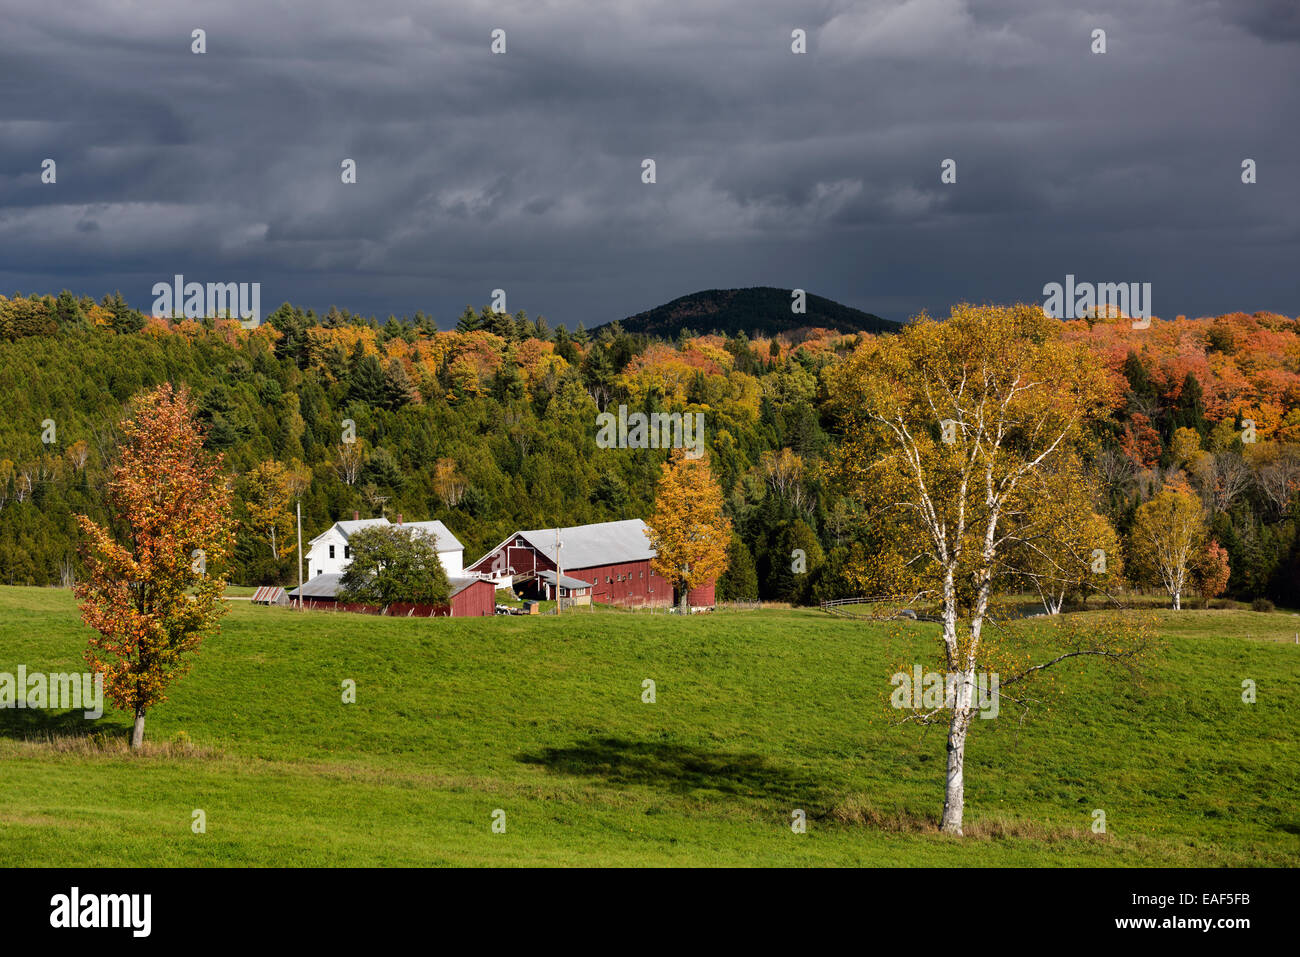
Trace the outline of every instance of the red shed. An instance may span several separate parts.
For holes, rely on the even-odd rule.
[[[405,603],[394,603],[386,608],[389,616],[410,617],[450,617],[489,616],[495,614],[495,585],[488,579],[479,576],[450,578],[450,603],[443,605],[429,605]],[[383,610],[376,606],[357,604],[339,604],[335,598],[342,575],[337,574],[321,574],[304,583],[305,603],[308,608],[378,614]],[[294,589],[289,595],[296,598],[298,589]]]
[[[495,584],[484,578],[483,577],[452,579],[451,602],[450,612],[453,617],[490,616],[495,613]]]
[[[673,601],[672,586],[651,568],[650,560],[656,555],[647,538],[645,522],[638,519],[559,528],[560,550],[564,575],[592,583],[592,601],[625,606],[668,605]],[[503,587],[513,583],[514,576],[556,569],[556,528],[518,531],[467,567],[467,571],[489,576]]]

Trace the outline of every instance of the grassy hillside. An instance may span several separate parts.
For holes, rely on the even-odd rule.
[[[704,334],[714,332],[733,336],[738,334],[770,336],[781,333],[792,333],[802,329],[823,328],[848,333],[864,332],[877,333],[895,332],[900,327],[897,323],[816,295],[807,294],[805,315],[791,313],[792,290],[769,287],[754,287],[745,289],[706,290],[680,297],[670,302],[622,320],[622,326],[627,332],[671,339],[678,337],[685,328]]]
[[[942,799],[944,734],[892,727],[884,704],[891,671],[933,644],[929,624],[889,637],[881,626],[829,619],[818,611],[736,612],[685,619],[601,611],[555,619],[403,620],[267,609],[239,601],[167,702],[149,715],[148,739],[162,746],[186,734],[192,743],[133,758],[115,749],[127,719],[111,709],[99,723],[112,737],[107,751],[91,743],[81,717],[29,710],[0,711],[0,865],[499,865],[526,864],[643,865],[1286,865],[1300,864],[1300,733],[1288,711],[1300,673],[1300,648],[1289,643],[1300,617],[1246,612],[1158,613],[1167,645],[1140,689],[1096,667],[1063,670],[1056,703],[1021,727],[1006,706],[999,720],[976,722],[968,752],[968,826],[977,835],[958,842],[932,833]],[[86,636],[69,592],[0,587],[0,671],[79,669]],[[808,834],[795,836],[788,826],[793,808],[808,811]],[[1108,835],[1089,833],[1092,809],[1106,810]],[[1258,704],[1241,703],[1241,680],[1257,681]],[[357,704],[341,704],[340,682],[357,682]],[[206,811],[207,834],[191,834],[191,813]],[[645,678],[657,682],[657,703],[640,701]],[[507,833],[492,834],[491,814],[506,810]]]

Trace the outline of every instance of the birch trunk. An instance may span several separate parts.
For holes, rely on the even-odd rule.
[[[956,694],[947,742],[947,774],[945,800],[941,824],[941,832],[958,836],[962,835],[964,804],[964,753],[967,734],[971,718],[971,701],[974,671],[966,670],[957,675]]]
[[[135,712],[131,741],[131,750],[136,751],[141,749],[143,744],[145,721],[145,709],[142,707],[136,707]]]

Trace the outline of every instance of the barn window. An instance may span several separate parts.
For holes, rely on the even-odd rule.
[[[606,583],[612,583],[613,580],[611,576],[607,576],[606,579]]]
[[[344,546],[344,559],[350,559],[350,546]]]
[[[335,546],[331,545],[329,547],[329,556],[331,559],[335,557]]]
[[[639,578],[644,579],[644,571],[640,571],[638,575]]]

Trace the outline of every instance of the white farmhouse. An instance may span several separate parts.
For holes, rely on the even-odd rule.
[[[351,562],[349,538],[359,530],[370,527],[391,525],[387,518],[365,519],[354,518],[354,520],[337,522],[323,533],[310,541],[306,559],[308,580],[323,574],[341,574]],[[463,546],[440,520],[404,523],[399,514],[397,525],[432,537],[441,562],[448,578],[463,577]]]

